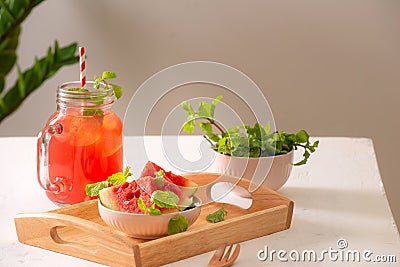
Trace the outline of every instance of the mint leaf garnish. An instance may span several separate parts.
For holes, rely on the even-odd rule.
[[[159,187],[163,187],[164,183],[164,180],[165,172],[162,170],[159,171],[154,174],[156,175],[155,179],[154,179],[157,184]]]
[[[152,207],[151,207],[149,208],[148,209],[148,214],[153,216],[160,215],[162,214],[160,210],[156,208]]]
[[[226,212],[224,208],[224,205],[222,205],[222,207],[218,210],[217,211],[206,216],[206,220],[213,223],[217,223],[225,220],[225,216]]]
[[[160,210],[156,208],[154,203],[150,206],[152,207],[147,207],[144,202],[142,198],[140,196],[138,199],[138,206],[143,212],[144,210],[144,214],[155,215],[160,215],[162,214]]]
[[[152,193],[151,197],[151,201],[161,208],[175,208],[177,205],[179,201],[179,197],[174,193],[170,191],[166,191],[156,190]]]
[[[103,80],[108,79],[112,79],[117,78],[117,75],[112,71],[104,71],[102,74],[102,78]]]
[[[91,184],[87,184],[85,188],[86,194],[87,195],[92,197],[97,196],[98,196],[100,190],[101,190],[108,187],[108,182],[106,181],[101,181],[103,182],[99,182]]]
[[[100,109],[87,109],[83,110],[83,115],[86,116],[103,116],[104,114],[104,112]]]
[[[177,217],[171,218],[168,224],[168,235],[171,235],[183,232],[187,230],[188,228],[188,222],[186,218],[181,214],[180,213]]]
[[[90,91],[85,88],[69,88],[68,91],[83,92],[88,92]]]
[[[94,88],[98,89],[100,88],[100,84],[103,83],[105,84],[105,88],[112,88],[115,98],[118,99],[122,96],[122,93],[123,91],[121,86],[114,84],[110,84],[107,80],[113,79],[117,77],[117,76],[114,72],[110,71],[104,71],[101,78],[95,75],[94,78]]]
[[[144,202],[142,198],[140,196],[137,201],[137,202],[139,209],[140,209],[145,212],[147,211],[147,207]]]
[[[112,175],[108,177],[107,181],[111,184],[113,185],[117,185],[122,183],[126,181],[129,176],[131,175],[130,171],[130,167],[126,167],[124,173],[120,172],[113,174]]]
[[[91,184],[87,184],[85,187],[86,195],[91,196],[91,197],[98,196],[100,190],[108,187],[110,183],[112,185],[117,185],[122,183],[126,181],[128,177],[132,175],[130,171],[130,167],[129,166],[125,168],[124,173],[119,172],[109,176],[107,180]]]
[[[119,99],[122,95],[122,91],[123,93],[122,87],[114,84],[111,84],[111,85],[113,89],[114,94],[116,98],[117,99]]]
[[[131,170],[130,166],[127,166],[125,169],[123,174],[126,179],[131,176],[132,176],[132,173],[129,171]]]

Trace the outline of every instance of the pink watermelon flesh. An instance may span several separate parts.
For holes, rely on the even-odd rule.
[[[164,178],[169,182],[179,186],[183,193],[189,197],[193,196],[197,190],[198,186],[196,183],[182,176],[174,174],[171,171],[167,172],[162,168],[153,162],[149,161],[148,161],[143,170],[140,177],[144,177],[148,176],[155,177],[155,173],[161,170],[163,170],[165,174]]]
[[[153,177],[149,176],[145,176],[147,177],[142,177],[137,180],[136,181],[138,185],[142,190],[150,195],[155,191],[157,190],[166,191],[170,191],[176,194],[179,198],[178,207],[182,209],[189,207],[192,203],[192,202],[186,194],[182,191],[180,187],[170,182],[165,179],[162,186],[159,186]]]
[[[142,198],[147,207],[151,207],[151,195],[155,190],[170,191],[175,193],[179,198],[178,206],[180,210],[182,210],[190,206],[192,202],[182,191],[179,187],[165,180],[163,186],[161,187],[156,183],[153,177],[147,176],[131,182],[125,182],[121,184],[100,190],[99,194],[99,198],[102,204],[106,207],[117,211],[141,214],[145,213],[138,206],[138,198]],[[155,206],[160,209],[162,213],[176,212],[179,209],[173,208],[160,208]]]
[[[136,180],[131,182],[125,182],[119,185],[114,186],[110,187],[100,190],[99,194],[99,198],[102,204],[106,207],[115,210],[125,212],[140,214],[145,213],[138,206],[137,202],[139,197],[141,197],[146,205],[147,206],[151,206],[151,196],[144,191],[137,185]]]
[[[175,193],[179,198],[178,205],[179,209],[184,209],[192,204],[190,197],[194,195],[198,187],[198,185],[192,181],[181,176],[173,174],[172,172],[167,172],[159,166],[149,160],[143,170],[140,178],[131,182],[127,182],[101,190],[99,194],[100,200],[104,206],[114,210],[139,214],[145,213],[137,205],[138,198],[142,198],[148,208],[151,204],[151,195],[155,190],[170,191]],[[159,186],[155,180],[155,173],[161,170],[165,173],[163,185]],[[174,207],[173,209],[161,208],[162,213],[178,211]]]

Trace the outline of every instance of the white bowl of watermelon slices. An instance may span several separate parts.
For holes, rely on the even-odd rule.
[[[105,207],[100,200],[98,203],[99,213],[105,223],[113,228],[122,232],[131,237],[142,239],[154,239],[169,235],[168,234],[168,225],[171,219],[183,214],[186,219],[189,227],[196,221],[199,216],[201,209],[201,202],[199,198],[193,197],[194,206],[186,210],[180,212],[166,213],[159,215],[136,214],[132,213],[116,211]]]
[[[199,216],[201,209],[201,200],[194,195],[197,189],[197,184],[181,176],[175,175],[171,179],[171,172],[166,172],[158,166],[150,161],[145,167],[141,177],[135,180],[100,190],[99,195],[98,209],[101,217],[105,223],[113,228],[122,232],[131,237],[142,239],[153,239],[165,236],[169,234],[169,222],[180,223],[183,216],[186,220],[186,228],[191,226]],[[156,193],[163,195],[173,194],[174,199],[173,203],[174,207],[170,206],[165,206],[157,200]],[[163,177],[160,179],[156,174],[162,170]],[[155,215],[154,210],[161,214]]]

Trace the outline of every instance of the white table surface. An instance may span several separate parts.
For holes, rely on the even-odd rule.
[[[342,238],[347,241],[348,247],[342,250],[357,250],[361,252],[369,249],[373,254],[369,257],[373,260],[378,255],[394,255],[398,263],[369,263],[368,266],[398,266],[400,262],[400,239],[386,198],[376,160],[372,140],[359,138],[318,138],[321,144],[316,153],[312,155],[306,166],[295,167],[286,185],[277,192],[295,201],[295,205],[291,229],[242,243],[242,249],[239,257],[234,266],[283,266],[300,264],[290,260],[287,254],[288,262],[281,262],[275,257],[272,262],[269,258],[263,262],[257,259],[257,252],[268,246],[269,250],[284,250],[288,253],[295,249],[301,253],[305,250],[315,250],[318,255],[325,250],[334,249],[338,250],[337,241]],[[29,137],[25,138],[0,138],[1,185],[0,190],[0,266],[101,266],[91,262],[19,243],[17,239],[13,218],[17,213],[49,210],[56,208],[45,196],[36,179],[36,138]],[[167,169],[174,170],[163,156],[160,137],[151,137],[146,139],[146,148],[153,152],[148,155],[151,159]],[[182,137],[180,148],[183,154],[199,154],[200,137]],[[206,253],[167,266],[206,266],[212,254]],[[338,261],[333,263],[326,254],[323,262],[302,262],[302,266],[324,266],[328,265],[341,266],[348,264],[354,266],[365,266],[365,262],[351,263]],[[136,170],[142,168],[146,158],[137,154]],[[125,143],[125,149],[133,149],[130,142],[135,142],[135,137]],[[297,152],[296,158],[302,153]]]

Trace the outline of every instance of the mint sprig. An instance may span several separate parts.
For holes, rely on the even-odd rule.
[[[155,179],[154,179],[157,184],[159,187],[163,187],[164,183],[164,178],[165,174],[164,170],[159,170],[161,171],[155,172]]]
[[[101,78],[95,75],[94,78],[94,86],[97,90],[98,89],[100,88],[100,84],[103,83],[105,84],[106,88],[112,88],[116,99],[119,99],[122,95],[122,93],[123,91],[121,86],[114,84],[108,82],[107,80],[113,79],[117,78],[117,74],[111,71],[104,71]]]
[[[151,197],[151,201],[155,203],[158,207],[163,208],[178,208],[179,197],[173,192],[171,191],[166,191],[156,190],[152,193]]]
[[[253,127],[245,124],[232,127],[226,130],[214,119],[214,114],[216,106],[223,97],[218,95],[211,104],[206,101],[201,101],[197,111],[186,101],[182,102],[181,107],[188,115],[187,119],[183,124],[183,130],[188,133],[193,133],[197,125],[202,130],[204,138],[209,142],[214,150],[221,154],[239,157],[264,157],[285,154],[300,147],[304,150],[303,159],[293,165],[302,165],[306,163],[311,154],[315,151],[319,144],[318,140],[312,143],[309,140],[310,136],[305,130],[301,130],[295,134],[282,131],[277,131],[270,134],[270,124],[263,126],[256,122]],[[218,132],[213,132],[215,128]],[[201,121],[196,123],[199,119]]]
[[[171,218],[168,224],[168,235],[171,235],[183,232],[187,230],[188,228],[188,222],[186,218],[186,217],[181,214],[179,214],[179,215],[173,218]]]
[[[222,204],[222,207],[220,209],[213,213],[209,214],[206,216],[206,220],[213,223],[217,223],[225,220],[225,216],[227,212],[225,211],[224,204]]]
[[[138,198],[138,206],[145,214],[154,215],[162,215],[161,211],[156,206],[160,208],[178,208],[179,197],[171,191],[167,191],[155,190],[151,196],[151,201],[152,203],[150,207],[147,207],[142,198]],[[168,224],[168,235],[172,235],[178,233],[186,231],[188,227],[188,223],[187,218],[180,214],[177,217],[171,218]]]
[[[155,203],[151,203],[153,204],[149,207],[146,206],[142,198],[140,196],[138,199],[138,206],[143,212],[144,210],[144,214],[148,214],[153,216],[157,215],[161,215],[162,214],[160,210],[155,207]]]
[[[131,167],[127,166],[122,174],[122,172],[120,172],[116,173],[108,177],[107,180],[91,184],[86,184],[85,189],[86,195],[90,196],[91,197],[98,196],[100,190],[106,188],[110,185],[117,185],[122,183],[126,181],[128,177],[129,177],[133,174],[130,172],[130,168]]]

